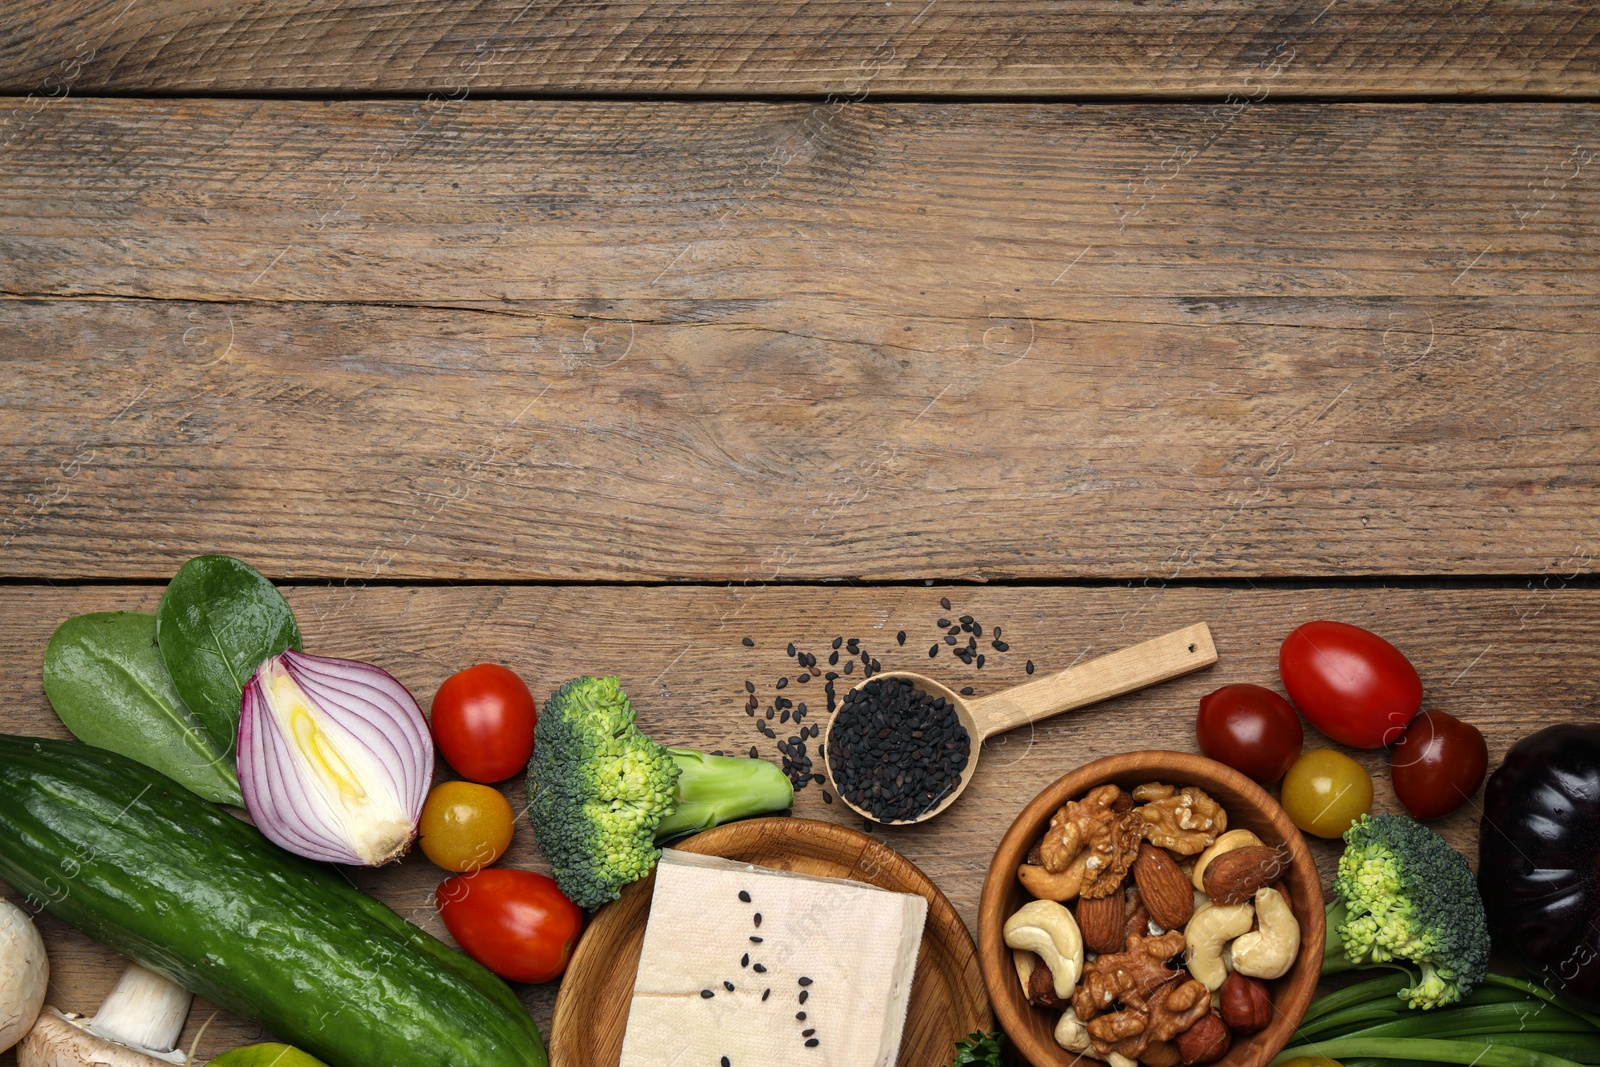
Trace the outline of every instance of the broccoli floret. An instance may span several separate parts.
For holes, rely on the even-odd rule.
[[[1354,968],[1409,963],[1421,966],[1420,980],[1398,994],[1413,1008],[1429,1008],[1452,1004],[1470,993],[1487,972],[1489,944],[1485,912],[1476,881],[1466,860],[1436,833],[1407,816],[1365,816],[1344,833],[1345,846],[1334,885],[1335,902],[1329,907],[1323,974]]]
[[[793,788],[780,769],[766,760],[718,756],[662,746],[637,728],[633,709],[617,678],[583,677],[569,681],[550,696],[536,722],[534,755],[529,768],[530,818],[536,838],[562,891],[579,906],[593,909],[617,897],[625,886],[648,875],[661,855],[656,842],[732,820],[785,809],[792,804]]]

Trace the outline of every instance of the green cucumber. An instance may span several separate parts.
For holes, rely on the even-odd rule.
[[[285,853],[248,824],[147,767],[114,753],[78,743],[0,735],[0,877],[31,900],[91,937],[336,1067],[548,1067],[538,1028],[516,996],[501,979],[344,882],[336,872]]]

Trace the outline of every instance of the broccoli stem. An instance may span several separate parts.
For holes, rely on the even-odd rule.
[[[766,760],[741,757],[717,756],[694,750],[669,748],[668,752],[680,768],[676,808],[657,825],[655,837],[659,841],[701,831],[725,822],[785,810],[793,804],[793,787],[778,766]]]

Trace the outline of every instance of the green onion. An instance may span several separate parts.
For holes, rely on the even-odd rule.
[[[1321,997],[1312,1004],[1305,1015],[1303,1022],[1309,1022],[1328,1014],[1373,1000],[1396,997],[1399,992],[1413,984],[1416,978],[1411,972],[1403,971],[1397,974],[1386,975],[1360,982]]]
[[[1574,1061],[1541,1052],[1506,1044],[1427,1039],[1363,1038],[1340,1038],[1286,1049],[1271,1062],[1276,1065],[1298,1056],[1319,1056],[1343,1061],[1346,1057],[1391,1058],[1425,1061],[1429,1063],[1456,1064],[1468,1067],[1577,1067]]]

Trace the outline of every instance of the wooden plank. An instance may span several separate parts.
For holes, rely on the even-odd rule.
[[[1600,382],[1591,371],[1597,331],[1592,302],[1567,298],[1181,301],[1081,298],[1040,322],[869,316],[800,328],[782,306],[708,310],[704,322],[626,324],[551,314],[339,305],[56,300],[0,302],[0,350],[9,353],[0,398],[0,566],[9,576],[167,578],[196,551],[232,551],[278,576],[355,581],[430,578],[573,580],[1084,577],[1150,579],[1268,575],[1546,573],[1594,539]]]
[[[1593,294],[1600,282],[1591,222],[1600,215],[1600,185],[1593,181],[1600,107],[1580,105],[1401,105],[1125,106],[520,102],[320,102],[200,100],[67,100],[35,115],[0,160],[0,292],[72,295],[473,304],[496,309],[530,300],[606,321],[691,321],[777,304],[797,332],[823,321],[893,314],[957,314],[979,322],[1074,320],[1081,296],[1456,296]],[[915,349],[975,342],[972,336],[903,339]]]
[[[1015,813],[1043,786],[1073,767],[1114,752],[1153,747],[1195,750],[1191,719],[1200,696],[1229,681],[1276,685],[1277,644],[1294,625],[1313,618],[1335,618],[1374,627],[1397,643],[1415,662],[1426,686],[1427,704],[1466,717],[1485,731],[1493,767],[1513,740],[1547,722],[1600,717],[1589,682],[1600,670],[1600,590],[1567,588],[1558,580],[1512,590],[1309,589],[1282,591],[1200,589],[695,587],[296,588],[288,590],[311,652],[368,659],[395,673],[425,704],[446,675],[480,659],[507,662],[522,674],[539,700],[572,674],[616,671],[634,698],[644,728],[678,746],[776,754],[744,714],[744,679],[753,679],[763,700],[773,698],[776,678],[795,674],[785,643],[825,654],[832,636],[857,636],[886,669],[906,666],[985,693],[1022,681],[1028,659],[1051,671],[1200,619],[1210,621],[1221,660],[1205,672],[997,738],[962,800],[932,824],[872,832],[919,864],[950,897],[970,927],[993,846]],[[0,730],[65,737],[41,693],[40,662],[51,629],[70,614],[94,610],[154,610],[160,587],[21,588],[0,587],[0,639],[12,653],[0,660]],[[91,1010],[120,969],[113,956],[51,919],[42,922],[56,970],[51,997],[63,1009]],[[444,934],[428,903],[441,873],[415,854],[394,869],[355,873],[356,881],[426,928]],[[954,612],[974,614],[987,628],[1002,627],[1010,652],[993,652],[982,671],[925,652],[938,636],[939,596],[950,595]],[[1452,844],[1474,858],[1477,814],[1471,806],[1435,824]],[[796,813],[860,827],[813,787],[799,792]],[[257,1031],[222,1017],[206,1037],[206,1055],[258,1037]],[[1377,810],[1396,810],[1382,753],[1358,753],[1376,779]],[[523,825],[506,863],[535,870],[544,867]],[[548,1026],[555,989],[546,985],[521,991],[542,1026]],[[785,692],[810,704],[820,719],[823,701],[814,683],[792,683]],[[1336,848],[1320,842],[1312,847],[1328,880]],[[189,1038],[210,1009],[192,1015]],[[1308,728],[1309,746],[1326,743]],[[506,789],[520,807],[519,784]]]
[[[645,2],[532,5],[519,0],[488,0],[448,8],[414,0],[277,3],[268,9],[240,2],[77,0],[58,4],[15,5],[0,18],[0,85],[6,92],[197,92],[628,93],[1042,95],[1306,94],[1484,93],[1593,94],[1600,85],[1594,42],[1600,16],[1582,0],[1482,0],[1465,8],[1444,0],[1279,0],[1273,4],[1220,0],[1199,11],[1179,0],[1130,5],[1112,0],[944,0],[789,0],[781,3]]]

